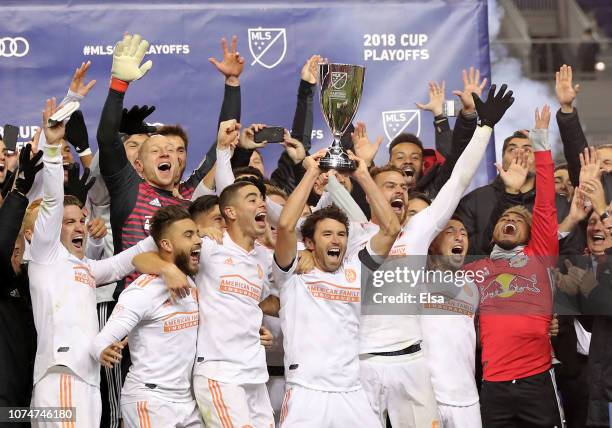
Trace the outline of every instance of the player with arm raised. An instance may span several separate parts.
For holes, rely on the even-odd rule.
[[[321,151],[305,160],[306,173],[286,203],[279,221],[273,268],[275,282],[280,291],[281,309],[280,313],[282,329],[284,333],[285,371],[288,383],[281,417],[282,427],[301,426],[382,426],[371,409],[359,379],[359,324],[362,264],[374,271],[379,263],[372,256],[387,256],[400,230],[399,222],[368,172],[365,162],[351,154],[351,158],[358,162],[358,169],[351,174],[364,190],[374,213],[382,219],[379,230],[365,246],[347,253],[348,220],[345,214],[334,206],[318,210],[307,218],[302,227],[305,246],[314,254],[315,269],[308,273],[297,274],[297,237],[295,229],[314,183],[321,172],[317,163],[325,152]]]

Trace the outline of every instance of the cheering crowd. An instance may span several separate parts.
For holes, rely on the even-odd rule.
[[[225,89],[217,126],[205,157],[184,182],[190,139],[181,125],[149,126],[154,106],[125,106],[124,98],[131,85],[144,85],[153,62],[143,60],[149,44],[139,36],[127,34],[114,48],[110,85],[96,134],[98,151],[94,154],[80,109],[61,122],[50,120],[67,102],[83,102],[96,81],[85,81],[90,62],[77,67],[64,101],[46,100],[40,131],[18,152],[9,151],[0,140],[0,320],[0,407],[75,409],[75,420],[54,422],[39,416],[31,425],[61,427],[339,427],[608,427],[608,405],[612,395],[612,258],[612,146],[589,147],[580,124],[571,67],[565,65],[556,73],[557,119],[567,164],[554,165],[548,136],[551,108],[533,105],[535,113],[525,112],[524,128],[505,138],[497,177],[489,184],[465,194],[486,153],[494,128],[515,101],[507,85],[491,85],[473,68],[463,71],[464,88],[453,91],[463,105],[452,130],[443,110],[446,85],[429,82],[429,102],[416,106],[433,114],[435,149],[426,149],[417,136],[403,132],[390,142],[388,164],[374,165],[383,139],[370,140],[364,122],[351,125],[342,139],[343,150],[357,165],[356,171],[324,171],[318,166],[327,149],[310,154],[314,95],[321,56],[312,55],[301,69],[294,120],[281,143],[284,148],[274,172],[264,170],[265,142],[256,142],[265,124],[241,125],[240,77],[244,67],[235,36],[229,45],[222,39],[223,58],[209,60],[224,78]],[[480,272],[472,280],[444,288],[425,280],[417,286],[443,299],[416,312],[370,312],[366,304],[373,281],[390,260],[439,273]]]

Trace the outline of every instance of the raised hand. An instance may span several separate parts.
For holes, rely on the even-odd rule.
[[[591,146],[584,149],[583,153],[579,154],[580,163],[581,167],[579,177],[579,182],[581,183],[590,179],[600,179],[602,171],[601,168],[601,163],[598,157],[596,149]]]
[[[82,96],[86,96],[96,83],[96,80],[92,80],[86,84],[84,81],[85,77],[91,65],[91,61],[82,62],[81,66],[76,69],[71,81],[69,88],[70,91],[78,94]]]
[[[550,109],[548,105],[544,105],[541,112],[536,107],[535,114],[535,129],[548,129],[550,120]]]
[[[47,99],[43,113],[43,127],[46,139],[47,144],[52,145],[59,145],[65,134],[65,126],[63,122],[58,123],[52,127],[48,126],[48,120],[60,107],[56,105],[56,98],[50,98],[52,99]]]
[[[599,215],[603,214],[607,209],[607,205],[605,197],[605,193],[602,185],[600,179],[595,178],[591,178],[582,182],[581,182],[577,190],[586,198],[590,200],[594,211]]]
[[[301,71],[301,79],[311,84],[316,84],[318,79],[319,69],[319,63],[324,62],[324,61],[320,55],[312,55],[307,61],[304,65]]]
[[[519,193],[521,188],[525,183],[528,173],[529,153],[518,149],[506,171],[504,170],[500,164],[496,163],[495,165],[499,173],[500,178],[503,180],[506,188],[506,192],[514,194]]]
[[[255,134],[267,126],[264,124],[252,124],[250,127],[245,129],[240,137],[239,144],[242,148],[250,150],[263,147],[267,144],[267,141],[263,141],[259,143],[254,142]]]
[[[580,84],[573,85],[573,74],[571,66],[568,66],[564,64],[555,75],[556,81],[555,89],[558,101],[560,102],[562,112],[567,113],[573,112],[573,107],[572,105],[580,89]]]
[[[475,104],[471,94],[474,93],[480,97],[484,88],[487,83],[487,77],[480,82],[480,70],[470,66],[469,72],[463,69],[463,78],[464,86],[463,91],[455,90],[454,89],[453,94],[459,97],[463,107],[463,112],[467,114],[475,112]]]
[[[568,216],[572,219],[575,224],[583,220],[587,217],[591,210],[591,205],[586,205],[586,200],[585,193],[578,188],[574,193],[572,199]]]
[[[112,67],[111,73],[113,78],[126,82],[131,82],[139,79],[145,75],[152,67],[152,61],[150,60],[140,65],[149,47],[149,42],[143,39],[137,34],[133,36],[126,33],[121,41],[116,44],[114,49]]]
[[[105,222],[100,218],[95,218],[90,220],[87,224],[88,235],[92,238],[97,240],[104,238],[107,234],[107,228]]]
[[[281,144],[285,149],[287,153],[294,163],[295,164],[299,164],[305,158],[306,154],[303,144],[299,140],[292,138],[288,130],[285,129],[284,134],[284,140]]]
[[[123,109],[119,132],[121,132],[130,135],[151,133],[156,131],[156,127],[148,125],[144,120],[155,111],[156,107],[154,106],[149,106],[145,105],[140,107],[135,105],[129,110],[126,108]]]
[[[321,172],[319,167],[319,163],[320,159],[326,155],[328,148],[324,148],[305,158],[302,163],[303,167],[307,170],[315,169],[319,172]]]
[[[484,103],[476,93],[471,93],[480,122],[480,126],[488,126],[492,128],[499,122],[509,107],[513,104],[514,100],[512,96],[513,92],[511,90],[506,93],[507,85],[503,84],[497,94],[495,94],[496,86],[494,83],[490,88],[485,102]]]
[[[371,165],[378,151],[383,140],[383,137],[377,137],[375,143],[371,143],[367,133],[366,125],[362,122],[357,122],[357,126],[351,135],[356,156],[364,160],[367,166]]]
[[[207,59],[226,77],[226,83],[235,86],[239,85],[239,78],[244,68],[245,60],[237,51],[237,36],[233,35],[231,42],[231,48],[228,50],[226,38],[221,38],[221,45],[223,53],[223,59],[220,61],[213,57]]]
[[[96,177],[91,178],[88,182],[90,174],[89,168],[84,168],[83,175],[79,178],[80,167],[78,163],[73,163],[68,168],[67,181],[64,185],[64,191],[66,195],[72,195],[77,197],[83,205],[86,204],[87,194],[96,181]]]
[[[15,183],[15,187],[21,194],[26,195],[30,190],[33,184],[35,176],[43,167],[43,163],[38,164],[43,155],[43,151],[39,151],[33,157],[31,154],[32,145],[28,143],[27,145],[22,148],[19,154],[19,168],[18,177]]]
[[[359,157],[349,150],[347,154],[350,159],[356,162],[357,168],[353,171],[349,174],[356,179],[365,175],[369,175],[368,166],[365,160]]]
[[[428,103],[424,104],[419,103],[415,103],[418,108],[422,110],[427,110],[432,112],[436,116],[443,114],[443,109],[445,98],[445,81],[442,81],[440,85],[433,81],[429,81],[429,99]]]
[[[298,263],[295,272],[299,274],[301,273],[305,273],[309,272],[314,269],[315,265],[314,260],[314,256],[310,250],[306,249],[298,252]]]

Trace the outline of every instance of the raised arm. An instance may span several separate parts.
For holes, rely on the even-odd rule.
[[[60,238],[63,216],[63,207],[64,191],[63,187],[64,175],[61,152],[61,141],[64,136],[65,127],[62,122],[51,128],[47,124],[47,120],[58,109],[55,99],[47,99],[43,115],[43,125],[45,140],[43,147],[43,198],[34,227],[34,234],[30,248],[32,261],[42,264],[52,264],[57,258],[62,248]]]
[[[142,253],[156,251],[157,247],[154,242],[152,237],[148,237],[133,246],[112,257],[101,260],[89,260],[88,265],[95,279],[97,285],[102,285],[122,279],[135,270],[133,261],[136,256]]]
[[[444,113],[445,91],[445,83],[443,80],[440,85],[434,81],[430,81],[428,85],[429,87],[429,100],[426,104],[416,103],[416,106],[421,110],[431,111],[434,117],[435,145],[436,150],[442,154],[442,156],[447,157],[450,151],[451,146],[452,132],[449,126],[448,118]]]
[[[531,236],[529,245],[537,255],[550,256],[559,255],[558,228],[555,199],[554,168],[550,144],[548,140],[548,128],[550,117],[550,109],[546,104],[542,109],[541,113],[536,108],[535,117],[535,128],[528,135],[534,149],[536,172],[536,192],[531,231]]]
[[[319,160],[326,154],[326,148],[304,159],[304,164],[306,171],[303,178],[288,199],[281,213],[277,228],[277,237],[274,255],[277,265],[283,269],[287,268],[291,265],[297,254],[297,240],[296,227],[314,184],[321,171],[319,168]]]

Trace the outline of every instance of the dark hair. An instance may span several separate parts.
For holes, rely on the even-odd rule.
[[[507,148],[507,146],[511,140],[516,138],[521,139],[528,139],[529,137],[519,130],[520,131],[515,131],[512,135],[506,138],[503,143],[502,151],[502,155],[504,154]]]
[[[421,140],[415,135],[410,133],[401,133],[394,138],[391,142],[389,146],[389,155],[395,146],[399,144],[406,143],[411,143],[417,145],[420,149],[422,153],[423,149],[423,144]]]
[[[302,224],[301,233],[304,240],[307,238],[313,239],[317,223],[325,219],[332,219],[342,223],[345,227],[348,235],[349,227],[349,221],[347,216],[341,209],[334,205],[332,205],[316,211],[309,215]]]
[[[64,207],[69,206],[77,206],[82,209],[84,205],[83,204],[78,197],[77,197],[73,195],[66,195],[64,196],[63,205]]]
[[[238,179],[232,184],[226,187],[221,193],[219,197],[219,206],[221,214],[225,220],[229,220],[225,214],[225,208],[231,204],[234,197],[239,190],[244,187],[250,185],[256,186],[259,190],[263,198],[265,198],[265,187],[260,179],[258,183],[249,177],[243,177]]]
[[[212,209],[217,205],[219,205],[219,197],[215,195],[207,195],[199,197],[190,204],[188,208],[189,213],[192,218],[199,214],[208,212]]]
[[[568,164],[566,163],[562,163],[555,166],[554,171],[555,172],[563,169],[568,170]]]
[[[234,178],[235,177],[237,177],[241,175],[252,175],[258,177],[259,179],[263,179],[263,174],[257,168],[249,166],[243,166],[245,167],[240,167],[233,169]]]
[[[394,166],[390,164],[387,164],[381,167],[373,167],[369,170],[372,179],[375,179],[376,176],[383,173],[388,172],[396,172],[403,176],[403,177],[407,177],[406,176],[405,172],[401,169]]]
[[[431,205],[432,201],[426,194],[418,191],[412,190],[414,191],[409,191],[408,196],[408,201],[412,200],[417,199],[421,200],[429,205]]]
[[[177,136],[183,140],[185,145],[185,149],[187,149],[189,143],[188,136],[185,130],[181,126],[177,124],[178,125],[165,125],[161,127],[158,127],[155,133],[160,135],[167,136]]]
[[[190,218],[188,211],[176,205],[172,205],[158,209],[153,216],[150,223],[150,234],[153,238],[158,247],[164,233],[174,222]]]
[[[265,183],[266,192],[266,196],[275,195],[279,196],[286,200],[288,196],[286,192],[280,188],[272,184]]]

